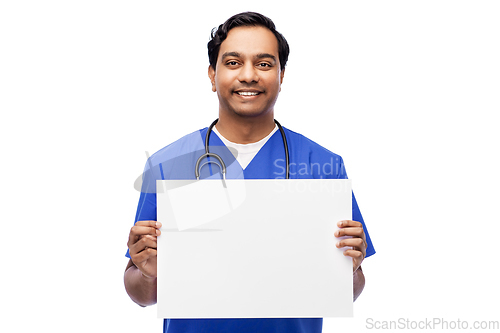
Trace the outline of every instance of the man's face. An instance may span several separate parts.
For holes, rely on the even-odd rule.
[[[231,28],[227,37],[221,45],[217,61],[216,70],[209,66],[209,74],[212,84],[212,90],[217,92],[219,100],[219,112],[228,116],[256,117],[274,111],[274,105],[277,99],[284,73],[280,68],[277,39],[271,31],[263,27],[246,27]]]

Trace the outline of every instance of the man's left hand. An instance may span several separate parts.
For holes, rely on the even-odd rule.
[[[362,224],[360,222],[349,220],[339,221],[337,225],[340,229],[335,232],[335,237],[352,236],[349,238],[341,239],[336,243],[337,248],[348,247],[352,248],[344,251],[344,255],[347,256],[352,257],[353,261],[353,272],[355,272],[360,266],[366,255],[366,247],[367,247],[365,235]]]

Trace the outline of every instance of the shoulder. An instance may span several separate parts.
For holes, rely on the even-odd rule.
[[[202,133],[207,128],[203,129],[197,130],[182,137],[168,145],[159,150],[153,154],[148,162],[153,165],[157,165],[164,162],[181,156],[187,154],[193,153],[201,149],[204,149],[204,144],[203,140]]]
[[[300,178],[331,178],[342,179],[347,178],[342,157],[301,134],[284,128],[288,143],[290,160],[290,174],[293,175],[294,173]]]
[[[190,179],[194,177],[194,164],[199,156],[204,153],[204,143],[202,134],[205,129],[201,129],[190,133],[159,150],[149,157],[144,169],[143,178],[143,182],[152,183],[156,180],[161,179]]]
[[[292,145],[299,151],[306,152],[309,154],[317,155],[317,157],[332,157],[335,159],[341,159],[340,155],[336,154],[312,140],[301,134],[291,130],[284,128],[285,133],[288,141],[289,141],[288,145]]]

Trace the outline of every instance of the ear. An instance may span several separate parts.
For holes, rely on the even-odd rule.
[[[285,72],[285,69],[283,69],[280,74],[280,86],[279,91],[281,91],[281,84],[282,84]]]
[[[209,64],[208,71],[208,76],[212,84],[212,91],[215,92],[216,92],[215,77],[215,69],[210,65]]]

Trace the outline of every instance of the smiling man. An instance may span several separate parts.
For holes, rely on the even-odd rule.
[[[274,24],[269,18],[257,13],[247,12],[233,16],[212,33],[212,38],[208,44],[209,62],[208,75],[219,100],[219,118],[208,141],[211,149],[216,148],[228,165],[226,178],[261,179],[286,178],[284,156],[289,155],[289,178],[314,179],[322,178],[347,179],[342,158],[301,135],[280,126],[274,119],[274,109],[284,77],[289,48],[287,41],[275,28]],[[130,297],[141,306],[156,304],[156,238],[160,233],[161,224],[156,221],[156,179],[194,179],[193,169],[200,151],[204,151],[204,141],[207,136],[208,127],[184,137],[155,153],[147,162],[134,226],[130,230],[127,255],[130,259],[125,272],[125,287]],[[287,332],[318,333],[322,331],[322,318],[248,318],[244,319],[164,319],[164,332],[172,333],[181,332]],[[361,266],[363,259],[375,253],[354,195],[352,199],[352,220],[338,222],[340,228],[332,238],[339,248],[345,248],[344,255],[352,257],[353,269],[354,301],[363,289],[365,281]],[[201,178],[220,177],[212,168],[207,166],[201,169]],[[288,143],[289,154],[283,142],[284,137]]]
[[[242,26],[231,29],[220,46],[217,62],[209,65],[208,74],[212,84],[212,90],[217,93],[219,101],[219,120],[215,128],[229,141],[244,144],[257,142],[268,135],[274,128],[274,106],[278,97],[285,71],[280,65],[277,38],[268,28],[260,26]]]

